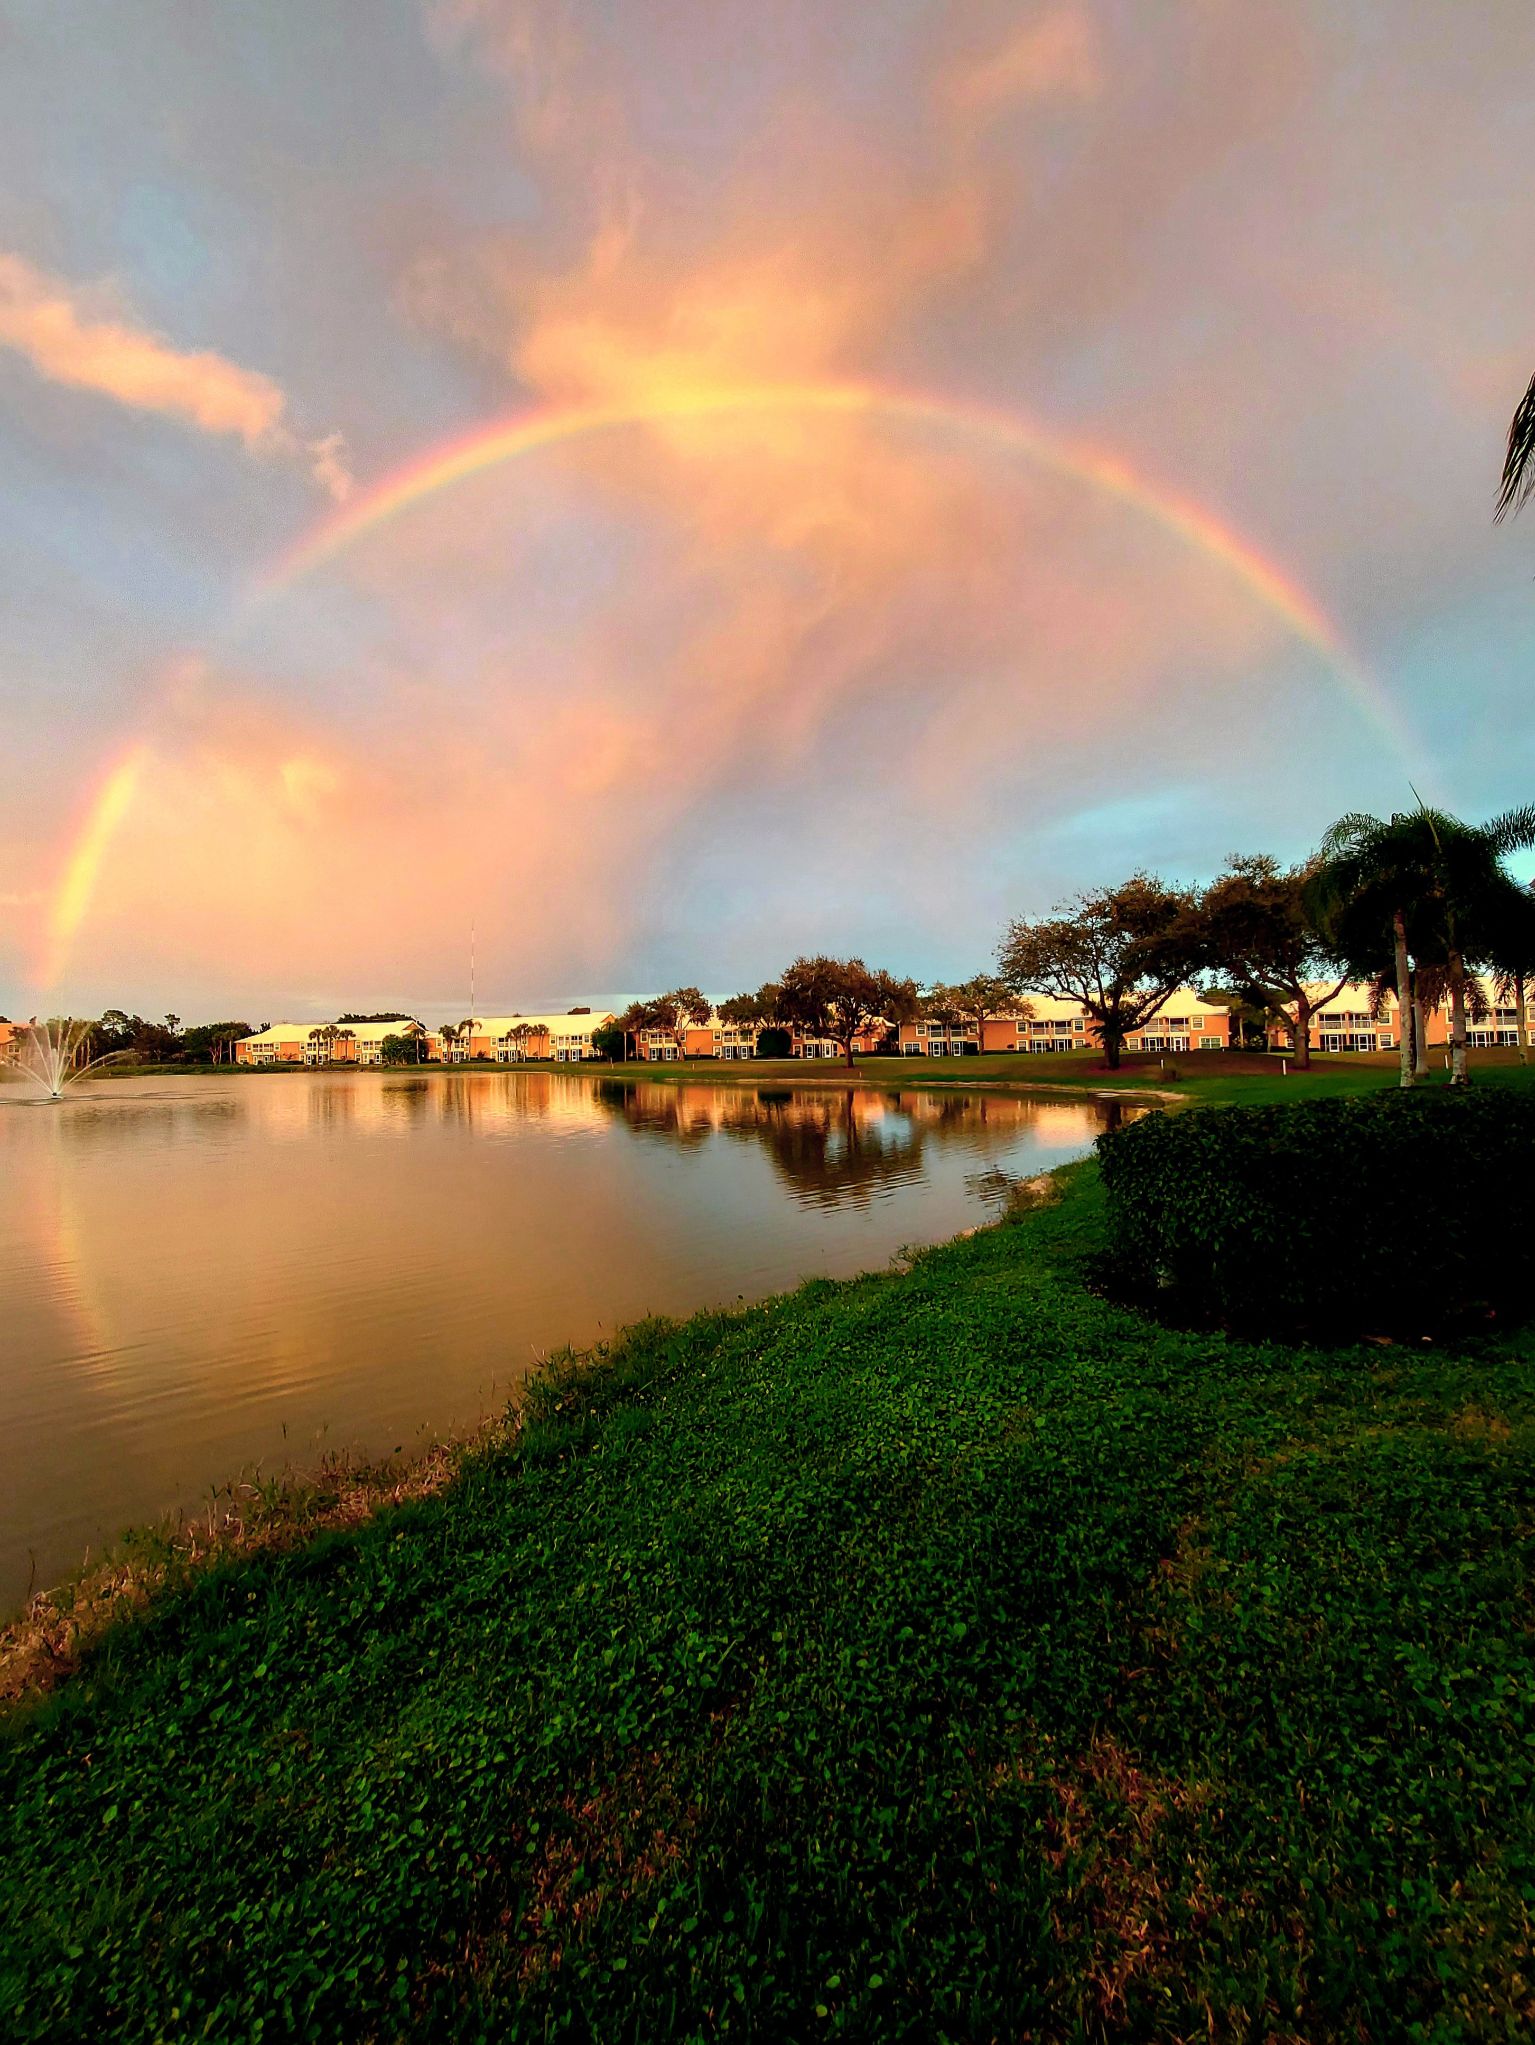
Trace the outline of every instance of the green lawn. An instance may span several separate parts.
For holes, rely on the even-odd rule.
[[[911,1268],[631,1334],[590,1369],[550,1377],[519,1440],[472,1454],[452,1488],[351,1532],[209,1570],[111,1637],[55,1696],[14,1713],[0,1748],[0,2017],[5,2037],[784,2039],[1516,2039],[1535,2025],[1530,1909],[1535,1895],[1535,1339],[1500,1337],[1450,1353],[1421,1346],[1305,1351],[1167,1331],[1093,1295],[1082,1269],[1104,1226],[1095,1167],[1068,1171],[1060,1203],[920,1256]]]

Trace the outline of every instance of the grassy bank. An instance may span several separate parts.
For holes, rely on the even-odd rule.
[[[1161,1329],[1087,1291],[1081,1262],[1103,1233],[1096,1171],[1069,1171],[1059,1203],[919,1257],[907,1271],[805,1289],[747,1312],[637,1329],[588,1369],[550,1375],[519,1432],[471,1455],[452,1485],[353,1528],[207,1570],[114,1634],[57,1693],[12,1715],[0,1751],[0,2011],[7,2037],[662,2038],[1517,2037],[1535,2021],[1529,1914],[1535,1891],[1535,1640],[1530,1625],[1535,1455],[1534,1340],[1303,1351]]]

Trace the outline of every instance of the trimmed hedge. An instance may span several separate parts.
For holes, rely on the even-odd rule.
[[[1328,1339],[1352,1333],[1422,1334],[1489,1315],[1522,1320],[1535,1300],[1535,1099],[1512,1092],[1434,1089],[1281,1106],[1153,1115],[1098,1139],[1114,1244],[1111,1275],[1118,1288],[1155,1300],[1180,1318],[1272,1331],[1304,1330]]]

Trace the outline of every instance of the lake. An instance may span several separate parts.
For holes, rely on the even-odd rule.
[[[902,1245],[935,1241],[991,1217],[1014,1180],[1081,1154],[1121,1105],[1040,1095],[828,1086],[632,1083],[572,1071],[311,1072],[90,1081],[51,1105],[0,1088],[0,1612],[74,1569],[88,1550],[251,1469],[309,1468],[331,1447],[373,1454],[420,1445],[504,1405],[541,1355],[562,1344],[587,1345],[637,1317],[759,1297],[805,1278],[883,1267]]]

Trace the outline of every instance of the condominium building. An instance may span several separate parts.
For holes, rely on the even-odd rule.
[[[476,1017],[461,1026],[447,1048],[451,1062],[482,1058],[500,1063],[518,1063],[531,1058],[573,1063],[598,1056],[592,1045],[593,1032],[611,1025],[615,1019],[611,1012],[571,1014],[570,1013]],[[430,1040],[436,1047],[434,1055],[442,1057],[444,1048],[441,1032]]]
[[[1125,1050],[1161,1054],[1230,1049],[1233,1041],[1233,1019],[1229,1007],[1208,1000],[1192,987],[1182,987],[1173,992],[1154,1017],[1126,1037]]]
[[[236,1062],[255,1065],[302,1064],[308,1059],[311,1034],[319,1027],[311,1023],[278,1022],[236,1041],[234,1048]]]

